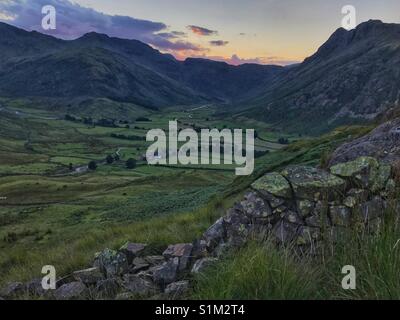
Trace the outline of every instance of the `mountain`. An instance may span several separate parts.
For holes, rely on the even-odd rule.
[[[244,103],[250,107],[243,114],[295,131],[300,131],[308,133],[317,133],[328,130],[342,124],[359,122],[364,122],[374,118],[389,108],[398,104],[400,93],[400,24],[387,24],[374,20],[360,24],[356,29],[349,31],[339,28],[319,49],[314,55],[308,58],[301,64],[290,69],[284,74]]]
[[[162,53],[139,41],[112,38],[102,34],[90,33],[76,40],[66,41],[58,39],[35,32],[28,32],[0,22],[0,50],[3,56],[0,66],[0,96],[11,97],[37,97],[75,99],[80,97],[95,98],[107,98],[112,100],[133,103],[144,107],[159,108],[170,106],[214,102],[229,102],[243,97],[255,87],[263,85],[285,69],[275,66],[246,65],[237,67],[220,62],[216,62],[200,59],[189,59],[185,61],[178,61],[170,55]]]

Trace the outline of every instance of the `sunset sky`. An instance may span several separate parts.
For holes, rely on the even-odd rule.
[[[179,60],[189,56],[205,57],[237,64],[248,62],[271,64],[288,64],[300,61],[314,52],[341,25],[342,15],[341,10],[344,5],[351,4],[357,8],[357,23],[372,19],[379,19],[385,22],[400,22],[400,0],[394,0],[254,0],[87,0],[0,0],[0,20],[26,29],[44,32],[41,27],[41,8],[45,5],[53,5],[57,10],[57,29],[47,33],[66,39],[74,39],[88,32],[93,31],[124,38],[141,40],[164,52],[173,53]]]

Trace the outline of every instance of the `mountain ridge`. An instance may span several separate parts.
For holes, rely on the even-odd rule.
[[[137,40],[126,40],[92,32],[86,34],[75,40],[62,40],[35,32],[28,32],[3,23],[0,28],[0,50],[9,52],[0,66],[0,95],[7,97],[60,97],[67,98],[85,96],[97,98],[105,97],[119,101],[130,102],[154,108],[160,108],[177,105],[187,105],[214,102],[229,102],[254,87],[263,83],[280,71],[283,67],[253,65],[237,67],[221,62],[217,62],[201,59],[190,59],[179,61],[169,54],[164,54],[148,45]],[[28,51],[27,46],[31,47]]]
[[[339,28],[318,50],[315,54],[308,58],[301,64],[291,69],[282,77],[273,82],[270,87],[260,92],[254,97],[243,103],[250,108],[242,113],[248,116],[258,118],[275,125],[288,127],[295,130],[313,134],[332,129],[338,125],[369,121],[397,104],[400,94],[400,25],[394,24],[386,24],[380,21],[372,20],[361,24],[354,30],[349,31]]]

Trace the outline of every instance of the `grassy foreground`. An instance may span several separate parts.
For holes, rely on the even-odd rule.
[[[326,244],[321,247],[317,257],[306,257],[300,258],[294,254],[290,248],[277,248],[268,241],[258,239],[249,244],[244,248],[230,255],[197,278],[193,295],[193,299],[262,299],[266,300],[285,299],[305,300],[312,299],[344,299],[359,300],[363,299],[374,300],[400,299],[400,224],[398,212],[394,209],[390,209],[386,214],[386,218],[379,227],[379,231],[373,234],[366,231],[351,231],[341,237],[340,242],[333,244]],[[343,290],[342,281],[346,274],[342,274],[342,268],[347,265],[354,266],[356,270],[356,290]]]

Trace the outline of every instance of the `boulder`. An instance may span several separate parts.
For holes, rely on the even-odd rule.
[[[25,293],[25,289],[26,289],[23,283],[19,282],[9,282],[5,287],[0,290],[0,296],[6,299],[11,299],[16,297],[17,296]]]
[[[340,163],[335,165],[330,168],[330,172],[335,175],[345,178],[351,179],[359,184],[362,188],[371,188],[374,183],[379,171],[379,162],[375,158],[369,157],[360,157],[353,161],[348,162],[344,163]]]
[[[144,257],[144,260],[151,266],[156,266],[160,265],[165,262],[165,260],[164,256],[160,256],[156,255],[154,256],[150,256]]]
[[[268,173],[263,176],[252,184],[251,187],[262,194],[270,194],[277,197],[284,198],[292,198],[292,194],[291,187],[286,178],[279,173],[274,172]]]
[[[344,199],[343,203],[346,207],[351,208],[355,208],[358,203],[356,198],[352,196],[348,196]]]
[[[147,297],[155,294],[160,290],[154,284],[154,283],[150,281],[139,275],[135,275],[127,274],[123,276],[123,287],[135,296],[138,297]]]
[[[387,183],[391,176],[392,168],[390,165],[384,164],[380,164],[380,165],[376,174],[373,178],[371,190],[376,193],[380,191],[385,189]]]
[[[207,247],[211,248],[211,249],[218,245],[219,242],[224,238],[225,234],[225,225],[224,218],[220,218],[204,233],[202,238],[206,243]]]
[[[58,300],[83,300],[87,298],[88,290],[86,286],[81,282],[79,281],[75,281],[77,282],[73,282],[62,285],[62,286],[54,291],[54,297]]]
[[[297,202],[297,207],[300,215],[305,218],[306,217],[308,217],[312,212],[315,206],[315,203],[311,201],[307,200],[301,200]]]
[[[160,266],[156,267],[152,270],[153,279],[155,283],[162,285],[166,285],[176,281],[177,280],[179,264],[179,258],[173,258],[171,259]]]
[[[274,209],[284,204],[287,200],[288,199],[280,198],[276,197],[271,194],[264,192],[258,192],[258,195],[267,202],[272,209]]]
[[[240,203],[242,209],[247,216],[251,219],[262,219],[270,217],[272,214],[272,210],[269,204],[267,203],[262,199],[258,197],[257,197],[255,193],[250,193],[245,196],[245,200]]]
[[[143,253],[147,246],[146,244],[128,242],[122,246],[119,250],[121,252],[125,254],[128,260],[128,263],[131,264],[134,258],[141,256],[142,252]]]
[[[150,265],[144,258],[137,257],[132,261],[132,265],[130,269],[131,274],[132,273],[136,273],[147,269],[151,266]]]
[[[288,222],[293,224],[302,225],[304,224],[304,222],[301,216],[296,212],[294,211],[288,210],[280,216]]]
[[[56,280],[56,288],[60,288],[62,285],[72,282],[76,281],[72,274],[70,274],[65,276],[64,276]]]
[[[400,127],[400,117],[383,124],[368,134],[360,138],[344,144],[334,151],[330,160],[329,167],[337,164],[355,160],[361,156],[370,156],[386,163],[392,163],[400,159],[400,143],[399,145],[400,136],[397,129]]]
[[[38,297],[44,296],[48,291],[44,289],[43,288],[42,283],[42,279],[38,278],[39,279],[34,279],[26,283],[26,289],[28,293],[29,294]]]
[[[224,217],[226,233],[226,242],[229,242],[229,245],[233,247],[239,247],[243,245],[246,241],[250,233],[251,228],[253,225],[251,220],[242,212],[235,209],[230,209],[225,217]]]
[[[189,282],[190,281],[184,280],[182,281],[180,281],[172,283],[167,286],[164,292],[172,298],[176,298],[175,299],[182,296],[188,292],[190,287]]]
[[[106,277],[111,278],[125,273],[129,270],[129,266],[127,258],[124,253],[115,251],[116,250],[105,249],[104,251],[95,255],[95,259],[94,266],[100,269]]]
[[[100,294],[100,296],[108,298],[113,297],[116,295],[120,288],[119,282],[115,279],[113,278],[109,278],[111,279],[105,279],[98,281],[95,288],[96,292]]]
[[[316,200],[322,199],[326,197],[336,199],[344,192],[347,183],[342,179],[323,170],[311,167],[303,166],[292,166],[285,169],[282,173],[290,182],[293,188],[293,190],[297,199]]]
[[[92,268],[86,269],[73,272],[73,275],[76,281],[80,281],[87,285],[91,285],[96,284],[96,283],[104,278],[104,275],[97,266]]]
[[[183,271],[187,266],[191,257],[191,254],[193,249],[193,245],[191,243],[187,243],[185,244],[177,244],[168,246],[168,248],[163,252],[163,256],[167,259],[175,258],[179,258],[179,271]]]
[[[203,272],[203,271],[217,262],[219,260],[216,258],[204,258],[196,261],[193,266],[191,272],[195,274]]]
[[[207,244],[205,240],[201,239],[198,239],[193,242],[193,244],[192,257],[195,259],[201,258],[207,256],[208,254],[207,248]]]

